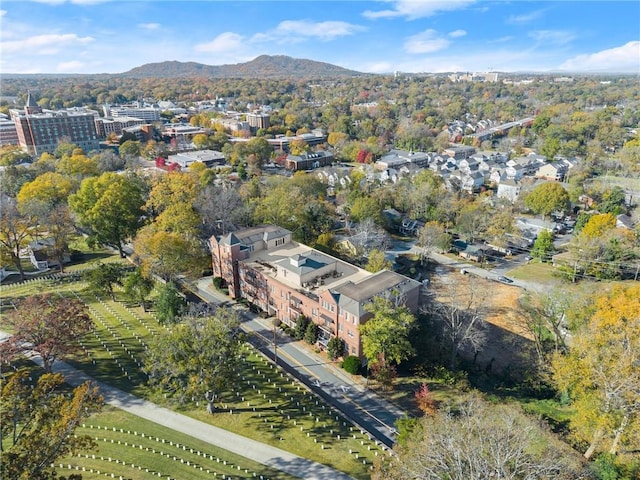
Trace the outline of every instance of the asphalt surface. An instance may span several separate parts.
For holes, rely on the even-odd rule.
[[[277,359],[280,367],[299,380],[320,397],[338,410],[347,418],[376,439],[389,447],[393,445],[395,437],[395,421],[405,415],[404,411],[379,396],[360,383],[333,363],[329,362],[306,346],[285,335],[277,334]],[[243,308],[243,329],[250,334],[252,343],[272,360],[274,355],[273,340],[273,327],[270,319],[263,319]],[[204,277],[196,283],[197,294],[204,300],[214,304],[229,303],[229,297],[215,290],[212,284],[212,277]]]

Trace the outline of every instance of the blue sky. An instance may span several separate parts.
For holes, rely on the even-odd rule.
[[[263,54],[284,55],[326,62],[362,72],[383,73],[393,72],[510,71],[626,72],[640,74],[640,4],[637,0],[621,1],[495,1],[463,0],[331,1],[172,0],[168,1],[122,0],[2,0],[0,4],[0,73],[118,73],[146,63],[169,60],[192,61],[213,65],[242,63]]]

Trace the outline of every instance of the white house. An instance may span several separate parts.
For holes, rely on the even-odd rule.
[[[496,196],[499,198],[503,198],[508,200],[513,203],[517,200],[520,194],[521,190],[521,186],[519,182],[515,180],[506,178],[499,180],[498,187]]]

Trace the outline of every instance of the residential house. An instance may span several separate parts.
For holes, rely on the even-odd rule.
[[[503,198],[513,203],[517,200],[520,194],[521,190],[521,184],[517,180],[505,178],[499,180],[496,196],[499,198]]]
[[[490,183],[494,185],[498,185],[502,180],[507,178],[505,170],[507,170],[504,168],[494,168],[489,174],[489,183]]]
[[[459,254],[460,257],[476,262],[480,262],[484,261],[486,253],[482,246],[472,245],[467,245],[465,249],[460,251]]]
[[[619,228],[629,229],[629,230],[633,229],[633,222],[631,217],[625,214],[621,214],[616,216],[616,227]]]
[[[234,298],[245,298],[268,314],[277,318],[287,325],[294,326],[298,316],[303,315],[312,320],[319,328],[319,345],[324,348],[331,337],[337,336],[345,342],[345,354],[362,356],[362,347],[359,328],[372,315],[366,308],[375,296],[383,296],[403,302],[411,311],[416,312],[419,306],[421,283],[389,270],[371,273],[357,267],[292,240],[290,231],[274,225],[264,225],[238,231],[222,236],[212,236],[210,242],[214,277],[222,277],[228,286],[230,296]]]
[[[517,180],[521,180],[527,171],[527,167],[516,163],[506,167],[505,172],[508,179]]]
[[[479,163],[475,160],[470,158],[468,159],[463,159],[458,162],[458,167],[462,173],[470,174],[472,172],[478,171],[479,167]]]
[[[432,160],[432,155],[424,152],[417,152],[394,149],[392,149],[388,154],[384,156],[379,160],[375,162],[376,168],[383,170],[389,168],[394,168],[398,169],[402,166],[409,164],[424,168],[427,167]]]
[[[46,270],[53,267],[59,267],[61,262],[54,256],[53,251],[55,244],[55,240],[49,237],[33,241],[28,244],[27,251],[30,260],[36,269],[41,270]],[[63,254],[63,263],[67,263],[70,262],[70,257],[68,253]]]
[[[476,149],[474,147],[462,145],[454,145],[456,146],[451,146],[443,150],[443,153],[451,157],[453,157],[457,160],[465,159],[476,153]]]
[[[531,239],[535,239],[541,231],[546,231],[553,232],[558,228],[555,222],[534,218],[523,218],[525,217],[516,219],[515,225],[522,233],[525,238]]]
[[[567,170],[566,164],[559,162],[553,162],[551,163],[547,163],[539,167],[535,174],[535,178],[548,180],[563,181]]]
[[[471,193],[480,189],[484,185],[485,181],[485,177],[483,173],[478,171],[473,171],[467,174],[464,174],[460,177],[462,189]]]

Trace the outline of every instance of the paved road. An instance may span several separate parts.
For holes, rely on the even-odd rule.
[[[348,418],[368,432],[375,438],[390,447],[393,445],[395,436],[394,422],[405,415],[404,411],[375,394],[332,363],[328,363],[324,358],[287,336],[278,335],[278,365],[304,383],[327,402],[339,410]],[[266,355],[273,359],[273,328],[271,322],[243,309],[243,326],[245,330],[264,340],[254,342]],[[210,303],[229,302],[229,298],[212,288],[212,277],[204,277],[196,283],[197,292],[201,298]]]
[[[295,455],[283,450],[236,434],[232,432],[216,427],[154,404],[101,382],[97,381],[81,371],[74,368],[64,362],[56,361],[53,366],[53,372],[64,374],[66,382],[74,386],[90,380],[98,385],[106,403],[153,422],[193,437],[218,447],[297,477],[305,479],[324,480],[354,480],[349,475],[329,467]],[[31,360],[42,366],[41,358],[34,356]],[[8,334],[0,332],[0,338]]]
[[[476,264],[470,263],[465,261],[461,258],[451,258],[445,255],[437,253],[430,253],[430,259],[439,264],[461,271],[483,278],[510,285],[527,290],[541,291],[548,290],[549,286],[530,281],[511,279],[512,283],[501,282],[500,277],[508,275],[508,271],[521,265],[526,262],[526,254],[520,255],[490,270],[484,269]],[[415,240],[408,242],[395,242],[392,249],[386,252],[387,258],[391,258],[398,254],[419,254],[422,249],[415,244]]]

